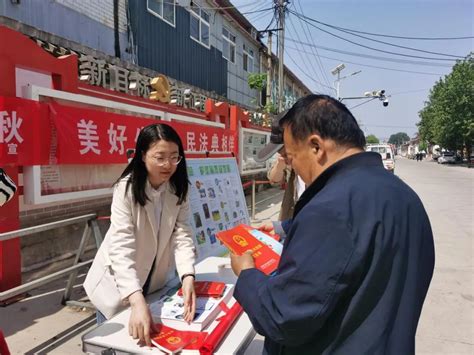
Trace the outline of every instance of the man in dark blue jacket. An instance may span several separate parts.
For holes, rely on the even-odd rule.
[[[384,169],[380,155],[370,152],[364,152],[365,138],[353,116],[343,104],[329,96],[311,95],[299,100],[281,120],[287,154],[296,173],[302,177],[308,187],[297,203],[278,269],[274,275],[267,276],[255,268],[251,255],[231,256],[234,271],[239,277],[233,294],[249,316],[255,329],[266,337],[264,354],[413,354],[415,350],[415,334],[422,307],[432,276],[434,265],[434,248],[431,227],[422,203],[414,191],[398,178]]]

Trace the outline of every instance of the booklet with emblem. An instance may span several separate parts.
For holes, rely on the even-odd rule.
[[[264,239],[255,237],[248,229],[250,227],[243,225],[239,225],[231,229],[217,233],[217,237],[233,254],[241,255],[251,249],[256,268],[268,275],[274,272],[278,267],[280,256],[274,249],[259,239]]]
[[[224,292],[221,297],[196,297],[196,308],[194,320],[189,324],[183,320],[184,304],[184,299],[176,289],[171,293],[163,296],[156,301],[150,304],[150,309],[154,321],[159,322],[167,326],[180,330],[201,331],[207,327],[217,316],[221,311],[223,306],[227,304],[233,296],[234,284],[225,284]]]
[[[156,326],[158,332],[152,335],[151,342],[159,349],[164,352],[169,354],[182,353],[193,353],[192,350],[199,350],[207,336],[207,332],[183,331],[168,327],[159,323]]]
[[[194,289],[197,297],[213,297],[215,298],[222,297],[226,288],[226,284],[224,282],[210,281],[194,281]],[[182,289],[179,289],[178,294],[180,296],[182,296]]]

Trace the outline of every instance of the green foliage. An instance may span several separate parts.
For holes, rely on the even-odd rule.
[[[429,97],[423,109],[419,112],[420,120],[418,124],[421,139],[432,144],[438,144],[444,148],[451,150],[459,150],[465,147],[468,152],[471,152],[474,141],[474,60],[471,52],[466,60],[459,61],[455,64],[451,73],[437,81],[430,91]]]
[[[425,151],[425,153],[428,149],[428,146],[426,142],[420,142],[418,148],[421,151]]]
[[[407,142],[411,139],[410,138],[405,132],[399,132],[395,134],[393,134],[391,135],[388,141],[388,143],[397,145],[398,146]]]
[[[262,73],[252,73],[248,75],[248,84],[251,89],[256,89],[254,90],[262,91],[266,84],[267,76],[266,74]]]
[[[269,102],[265,105],[264,110],[266,112],[272,114],[277,114],[278,112],[278,107],[274,104],[270,102]]]
[[[376,144],[380,142],[379,140],[375,135],[371,134],[366,137],[366,143],[369,144]]]

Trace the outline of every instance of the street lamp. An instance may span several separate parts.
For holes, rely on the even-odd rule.
[[[337,78],[334,83],[336,87],[336,95],[338,100],[340,100],[340,81],[354,75],[360,74],[361,70],[357,71],[343,77],[340,77],[340,74],[343,69],[345,69],[345,65],[342,63],[335,68],[330,72],[334,75],[337,75]]]

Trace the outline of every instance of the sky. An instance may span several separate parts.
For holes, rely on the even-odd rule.
[[[336,77],[330,73],[340,62],[346,65],[340,77],[348,76],[340,81],[340,96],[359,122],[366,135],[373,134],[381,140],[388,140],[391,134],[405,132],[412,137],[417,131],[418,114],[428,99],[429,91],[438,80],[451,72],[457,56],[464,57],[474,50],[473,38],[460,40],[440,40],[402,39],[358,34],[380,41],[421,50],[451,55],[447,56],[405,49],[367,40],[312,21],[313,19],[326,24],[347,29],[392,36],[437,38],[474,36],[474,2],[470,0],[404,0],[384,1],[362,0],[291,0],[288,9],[293,12],[306,16],[306,22],[295,14],[288,13],[286,19],[285,42],[285,64],[313,91],[335,96],[334,83]],[[259,31],[268,26],[273,16],[273,10],[264,10],[272,7],[274,0],[231,0],[235,5]],[[350,97],[363,96],[365,92],[384,89],[390,104],[385,108],[380,100],[346,99]],[[420,57],[446,59],[442,60],[408,57],[367,49],[324,32],[330,32],[353,42],[384,51]],[[381,59],[368,58],[367,55],[380,57]],[[275,21],[270,28],[277,28]],[[266,44],[266,35],[262,40]]]

